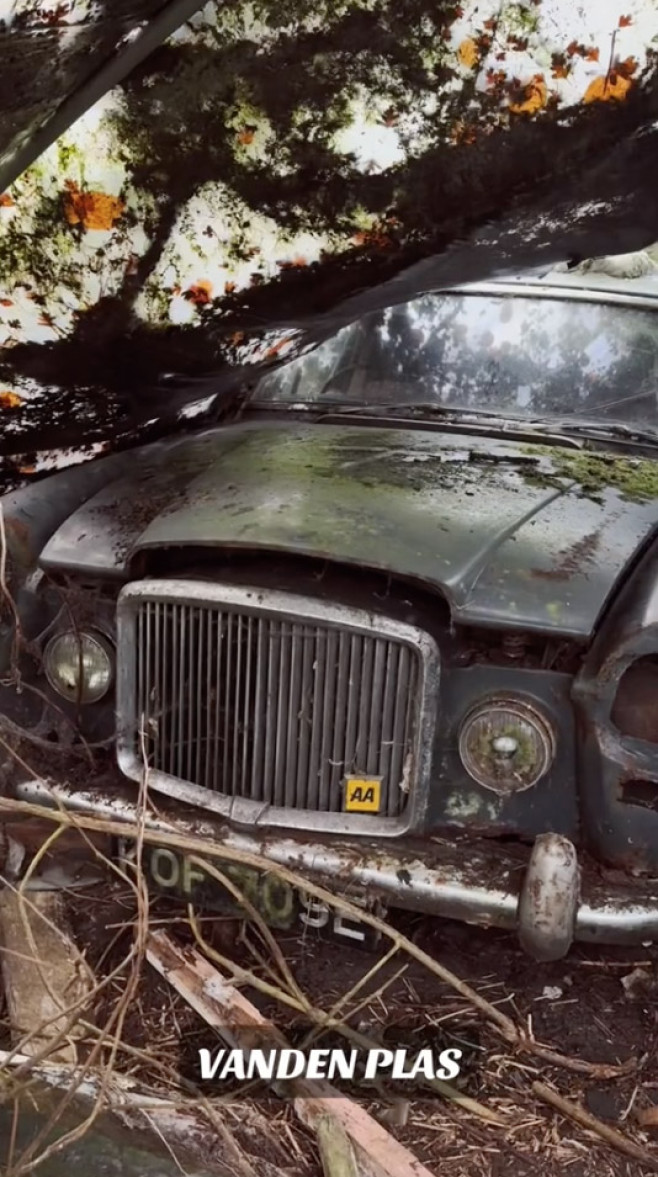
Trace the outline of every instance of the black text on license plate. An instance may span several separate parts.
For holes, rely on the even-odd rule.
[[[217,867],[246,897],[270,927],[281,929],[315,930],[316,934],[373,949],[380,940],[380,933],[363,922],[357,921],[293,886],[273,872],[262,871],[236,863],[221,862]],[[244,915],[244,909],[217,880],[205,873],[186,856],[163,846],[143,845],[142,860],[144,873],[157,890],[184,900],[193,901],[197,907],[233,915]],[[118,841],[118,860],[125,867],[135,862],[135,842],[121,837]],[[381,904],[369,904],[364,899],[350,895],[350,902],[375,910],[380,917],[386,912]]]

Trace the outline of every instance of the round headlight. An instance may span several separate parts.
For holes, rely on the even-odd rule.
[[[478,705],[465,717],[459,735],[459,748],[461,759],[468,773],[481,785],[503,795],[511,794],[532,787],[548,772],[555,756],[555,739],[552,727],[540,711],[525,701],[512,698],[491,699]]]
[[[53,636],[46,647],[44,654],[44,670],[49,683],[58,694],[70,701],[88,704],[99,701],[108,691],[112,685],[114,669],[111,645],[100,635],[87,632],[65,631]]]

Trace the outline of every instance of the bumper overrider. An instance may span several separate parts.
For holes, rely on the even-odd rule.
[[[384,904],[479,925],[515,930],[524,949],[537,960],[554,960],[565,956],[574,940],[612,944],[644,943],[658,939],[658,879],[620,879],[579,860],[572,841],[552,832],[537,837],[532,848],[508,847],[495,842],[451,841],[433,838],[424,843],[381,849],[355,839],[330,839],[320,842],[262,832],[247,834],[211,817],[199,817],[182,807],[170,808],[166,816],[147,815],[145,826],[151,834],[183,834],[256,856],[289,869],[346,896],[380,899]],[[137,806],[129,797],[96,794],[79,788],[35,779],[14,786],[15,799],[100,817],[131,826],[140,818]]]

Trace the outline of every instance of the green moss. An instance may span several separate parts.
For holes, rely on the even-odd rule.
[[[560,487],[565,479],[579,484],[584,495],[598,502],[606,489],[616,490],[624,500],[638,503],[658,500],[658,460],[636,457],[619,456],[545,446],[523,447],[525,452],[550,459],[550,469],[533,470],[524,476],[526,480],[539,485]]]

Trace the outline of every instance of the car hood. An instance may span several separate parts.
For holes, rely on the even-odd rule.
[[[195,545],[283,551],[385,570],[438,590],[449,600],[455,621],[467,624],[508,625],[587,638],[621,575],[650,536],[658,520],[658,465],[647,461],[592,459],[572,449],[402,427],[302,424],[248,422],[153,446],[141,454],[133,473],[107,485],[84,504],[55,532],[42,553],[41,566],[91,576],[130,577],[130,559],[142,549]]]

